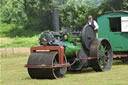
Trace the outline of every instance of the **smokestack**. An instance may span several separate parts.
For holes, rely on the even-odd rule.
[[[56,32],[60,31],[59,30],[59,12],[57,7],[54,7],[53,12],[53,30]]]

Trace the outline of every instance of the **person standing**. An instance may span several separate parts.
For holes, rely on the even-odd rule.
[[[92,19],[94,18],[90,15],[88,17],[88,23],[87,24],[92,26],[96,32],[98,29],[98,25],[96,21]]]

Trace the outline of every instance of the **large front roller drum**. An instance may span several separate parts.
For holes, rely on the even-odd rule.
[[[90,60],[90,64],[94,70],[98,72],[102,71],[106,71],[111,69],[113,59],[112,54],[113,56],[112,48],[108,40],[104,39],[97,39],[93,41],[90,47],[90,57],[94,57],[94,59],[92,60]]]
[[[62,67],[60,68],[53,68],[55,69],[51,68],[28,68],[28,72],[31,78],[36,79],[53,79],[57,78],[64,77],[64,75],[65,75],[67,71],[67,67]],[[59,60],[58,56],[58,52],[54,51],[53,52],[49,52],[39,53],[33,53],[29,56],[28,63],[26,64],[31,65],[42,65],[42,66],[46,65],[50,65],[55,66],[53,65],[59,64],[58,58]],[[66,58],[64,58],[64,63],[67,63]]]

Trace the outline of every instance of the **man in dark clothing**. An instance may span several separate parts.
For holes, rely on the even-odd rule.
[[[96,32],[98,29],[98,25],[96,21],[94,20],[93,19],[91,15],[89,15],[88,18],[89,19],[87,24],[91,25],[94,29]]]

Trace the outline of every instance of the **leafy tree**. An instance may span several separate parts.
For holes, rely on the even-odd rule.
[[[81,30],[85,24],[86,24],[88,19],[88,15],[90,15],[94,16],[94,20],[96,18],[97,14],[97,8],[99,4],[98,4],[93,0],[94,1],[90,0],[70,0],[68,1],[67,2],[67,3],[61,6],[60,7],[60,16],[61,26],[65,26],[70,28],[68,29],[75,30]]]
[[[5,23],[11,24],[14,23],[12,24],[23,25],[24,27],[23,31],[24,30],[28,31],[31,30],[35,31],[40,32],[47,29],[52,29],[52,5],[51,0],[0,0],[0,15],[1,19],[0,17],[0,22]],[[15,29],[13,30],[17,30],[19,29]]]
[[[94,18],[95,19],[97,18],[98,14],[101,14],[106,11],[124,10],[128,10],[128,0],[99,0],[102,2],[95,2],[98,0],[0,0],[0,23],[15,24],[17,25],[14,29],[9,32],[13,34],[15,31],[16,35],[24,35],[24,32],[25,31],[27,31],[25,34],[30,34],[30,30],[32,32],[31,35],[35,34],[36,32],[39,33],[43,31],[44,30],[52,30],[53,28],[52,24],[52,20],[53,6],[57,6],[59,7],[60,23],[61,26],[60,27],[64,26],[67,27],[72,30],[81,30],[85,24],[86,24],[88,19],[88,15],[92,15]],[[23,27],[17,27],[21,25]]]
[[[94,1],[90,0],[0,0],[1,2],[0,7],[1,5],[1,14],[0,14],[2,18],[1,19],[0,18],[1,22],[12,24],[10,23],[14,23],[20,25],[24,25],[25,30],[35,30],[40,32],[41,31],[48,29],[52,30],[52,15],[53,5],[55,5],[59,6],[60,12],[60,20],[61,26],[66,26],[70,28],[71,29],[82,29],[83,25],[86,24],[87,20],[87,16],[90,14],[94,15],[96,18],[96,13],[97,3],[93,0]]]
[[[104,13],[102,12],[110,11],[123,10],[125,11],[128,10],[128,0],[117,0],[119,1],[115,0],[103,0],[101,5],[99,7],[99,13]]]
[[[1,6],[0,10],[1,14],[0,14],[2,18],[1,19],[2,22],[7,23],[14,23],[18,24],[23,22],[27,20],[27,17],[25,13],[24,12],[24,4],[23,6],[24,1],[22,0],[1,0],[0,3],[1,1]]]
[[[36,29],[37,30],[42,31],[48,29],[52,29],[52,5],[51,0],[24,0],[24,10],[27,16],[28,20],[29,21],[25,24],[26,28]]]

